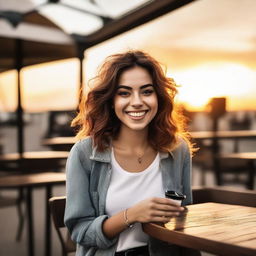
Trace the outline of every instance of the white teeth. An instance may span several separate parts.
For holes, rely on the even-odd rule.
[[[128,115],[135,117],[140,117],[144,115],[145,115],[146,111],[142,111],[144,112],[128,112]]]

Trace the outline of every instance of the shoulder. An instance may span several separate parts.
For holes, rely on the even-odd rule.
[[[81,139],[74,144],[71,150],[72,151],[77,151],[92,150],[92,139],[91,137],[87,137],[83,139]]]
[[[180,137],[179,136],[176,147],[170,152],[175,156],[178,156],[187,157],[191,156],[190,148],[188,143],[184,138]]]
[[[87,157],[89,159],[90,155],[91,156],[93,148],[92,144],[92,140],[91,137],[87,137],[85,138],[80,140],[76,142],[73,146],[70,151],[70,157],[74,156],[75,155],[82,161],[86,160]]]

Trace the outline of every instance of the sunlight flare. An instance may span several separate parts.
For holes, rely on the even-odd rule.
[[[226,63],[224,64],[207,64],[186,70],[169,73],[169,76],[173,76],[177,84],[180,85],[179,89],[178,100],[193,110],[203,110],[205,106],[209,101],[210,98],[215,97],[240,97],[240,101],[236,102],[236,105],[241,107],[241,103],[246,109],[246,103],[243,99],[256,92],[255,86],[256,82],[256,75],[254,71],[247,67],[238,64],[230,63]]]

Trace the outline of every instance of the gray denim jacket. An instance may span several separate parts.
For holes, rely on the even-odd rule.
[[[110,162],[111,154],[110,149],[103,152],[99,152],[93,147],[91,138],[86,138],[76,143],[71,150],[67,162],[66,170],[67,174],[67,180],[66,185],[67,197],[64,221],[71,235],[72,240],[77,243],[77,247],[76,256],[114,256],[118,237],[109,240],[102,232],[102,224],[107,217],[105,210],[105,200],[110,181],[111,173],[111,167]],[[160,169],[162,173],[164,189],[173,190],[184,193],[187,196],[182,205],[192,204],[191,184],[190,180],[191,172],[191,156],[187,144],[182,140],[177,148],[169,153],[160,153]],[[153,238],[149,238],[149,245],[150,255],[155,256],[165,256],[170,255],[175,256],[182,255],[181,248],[175,245],[171,245]]]

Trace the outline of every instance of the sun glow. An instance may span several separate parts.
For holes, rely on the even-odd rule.
[[[78,103],[79,73],[79,62],[75,59],[68,59],[70,60],[59,61],[26,67],[21,70],[21,89],[22,105],[24,110],[30,112],[36,112],[52,110],[75,109]],[[13,70],[12,71],[4,72],[0,77],[0,111],[15,111],[17,104],[17,72]]]
[[[241,65],[230,63],[223,64],[208,64],[187,70],[183,71],[174,72],[169,76],[173,76],[177,84],[180,85],[179,89],[178,100],[191,110],[203,110],[211,97],[227,97],[229,100],[227,108],[233,110],[237,108],[255,108],[255,106],[246,106],[246,98],[254,97],[256,91],[255,87],[256,81],[256,76],[255,71]],[[236,99],[236,102],[232,102],[232,98]]]

